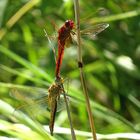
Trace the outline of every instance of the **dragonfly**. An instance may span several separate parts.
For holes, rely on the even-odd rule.
[[[62,78],[55,80],[55,81],[48,89],[48,91],[47,91],[43,89],[35,89],[31,88],[27,89],[22,89],[14,88],[10,91],[10,95],[16,99],[20,101],[22,101],[23,104],[17,108],[15,109],[17,110],[26,111],[24,112],[30,113],[33,115],[35,115],[31,113],[36,113],[40,110],[44,111],[46,110],[50,111],[50,119],[49,126],[51,135],[53,135],[54,124],[56,112],[58,112],[64,109],[65,107],[65,101],[63,96],[61,96],[65,91],[63,86],[63,82],[64,82],[63,78]],[[36,112],[31,112],[34,110]],[[68,96],[67,99],[69,102]]]
[[[75,29],[75,25],[73,20],[66,20],[64,24],[65,25],[62,25],[58,31],[58,40],[57,38],[58,44],[58,53],[56,61],[55,75],[59,80],[60,76],[60,71],[62,63],[64,53],[64,49],[70,46],[69,44],[72,42],[72,38],[75,38],[72,36],[76,36],[76,32],[74,31]],[[90,27],[81,31],[81,35],[87,35],[91,37],[91,36],[94,37],[98,34],[105,30],[105,29],[110,26],[109,25],[108,23],[103,23],[95,25],[92,27]]]
[[[52,136],[53,134],[54,124],[56,112],[58,108],[57,106],[59,101],[60,103],[60,96],[62,93],[65,94],[65,92],[63,84],[63,78],[60,77],[56,79],[54,84],[51,85],[48,90],[49,95],[48,98],[50,110],[50,114],[51,114],[50,118],[50,122],[49,126],[51,134]]]

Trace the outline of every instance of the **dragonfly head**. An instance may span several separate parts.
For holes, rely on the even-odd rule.
[[[64,81],[65,80],[61,77],[57,77],[55,80],[55,83],[58,85],[62,85]]]
[[[73,29],[74,27],[74,22],[71,20],[66,20],[65,22],[65,26],[68,28]]]

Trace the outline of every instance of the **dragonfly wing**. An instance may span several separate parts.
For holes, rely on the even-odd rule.
[[[81,34],[86,35],[90,35],[95,36],[103,31],[110,26],[109,25],[108,23],[102,23],[100,24],[94,25],[94,26],[81,31]]]
[[[63,96],[61,96],[57,103],[57,112],[58,112],[65,109],[66,108],[65,101]],[[69,98],[67,96],[67,101],[69,104]]]
[[[10,92],[11,97],[13,97],[18,100],[28,102],[27,100],[33,100],[38,99],[47,95],[48,95],[47,90],[46,90],[39,88],[30,88],[22,89],[16,88],[12,88]]]
[[[23,90],[19,89],[13,89],[10,91],[10,95],[16,99],[20,101],[21,105],[20,106],[16,108],[16,110],[20,110],[27,113],[32,116],[37,116],[35,115],[40,113],[39,112],[47,111],[46,110],[46,109],[48,106],[48,95],[46,94],[45,93],[43,90],[37,90],[37,91],[33,89],[28,90],[22,89]],[[36,96],[40,93],[42,97],[38,96]],[[38,92],[41,91],[43,92]],[[36,113],[37,112],[39,113]]]

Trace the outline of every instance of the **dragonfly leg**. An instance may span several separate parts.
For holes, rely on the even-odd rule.
[[[75,32],[71,30],[71,34],[73,35],[77,35],[76,34]]]

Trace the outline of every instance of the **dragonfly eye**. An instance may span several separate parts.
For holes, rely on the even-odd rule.
[[[71,29],[73,29],[74,25],[74,22],[71,20],[66,20],[65,25],[67,27]]]

